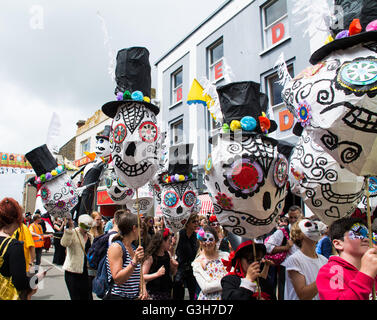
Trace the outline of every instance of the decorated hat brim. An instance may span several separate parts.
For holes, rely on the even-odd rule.
[[[109,141],[109,136],[105,136],[97,135],[96,138],[97,140],[100,139],[100,138],[105,139]]]
[[[101,109],[104,114],[111,118],[114,118],[120,106],[127,104],[135,103],[135,102],[139,103],[143,105],[149,109],[157,115],[159,113],[160,109],[155,105],[145,101],[127,100],[122,100],[118,101],[111,101],[103,105]]]
[[[321,61],[333,52],[339,50],[344,50],[359,44],[361,43],[365,43],[373,41],[377,41],[377,31],[370,31],[364,32],[356,35],[343,38],[337,39],[323,46],[313,53],[309,61],[313,65],[315,65]]]
[[[165,186],[173,184],[176,184],[188,182],[193,182],[197,180],[196,178],[191,178],[193,179],[190,179],[182,181],[177,181],[171,182],[165,183],[167,182],[161,182],[161,185]]]
[[[263,134],[258,132],[252,131],[253,132],[249,131],[240,130],[242,135],[242,136],[246,137],[255,136],[255,137],[260,136],[264,139],[268,140],[274,144],[277,144],[277,140],[273,138],[266,136]],[[213,138],[219,135],[221,135],[226,136],[224,135],[234,136],[240,133],[228,132],[224,132],[220,131],[216,133],[208,139],[209,143],[213,144]],[[270,131],[269,132],[270,134]]]

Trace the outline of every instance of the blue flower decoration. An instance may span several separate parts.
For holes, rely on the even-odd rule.
[[[142,92],[140,91],[134,91],[131,95],[131,99],[135,101],[143,101],[143,99],[144,97]]]
[[[252,131],[256,128],[257,124],[257,122],[254,117],[249,116],[245,116],[240,120],[241,126],[242,129],[246,131]]]

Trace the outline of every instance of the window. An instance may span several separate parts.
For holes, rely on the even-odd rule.
[[[175,145],[183,142],[183,119],[181,119],[171,124],[171,145]]]
[[[278,83],[279,77],[277,73],[274,73],[266,78],[266,84],[267,92],[274,116],[274,118],[278,125],[278,131],[280,138],[284,138],[289,135],[294,124],[294,117],[290,111],[286,107],[283,102],[281,95],[283,88],[283,86]],[[294,70],[293,69],[293,65],[289,65],[287,68],[290,75],[293,77]]]
[[[181,67],[180,69],[173,73],[171,77],[172,87],[172,93],[171,95],[172,99],[171,103],[172,105],[182,101],[183,95],[182,89],[183,87],[183,71]]]
[[[277,73],[275,73],[269,76],[268,76],[266,81],[268,93],[270,104],[271,105],[273,106],[281,104],[283,101],[281,95],[283,88],[283,86],[278,83],[279,81],[279,77]],[[293,76],[293,66],[291,65],[289,66],[288,67],[288,71],[290,74],[292,78]]]
[[[223,78],[223,56],[224,58],[223,49],[223,41],[221,38],[208,48],[208,59],[209,73],[209,77],[210,81],[215,81],[215,82]]]
[[[89,138],[85,140],[80,143],[81,149],[81,155],[83,156],[85,155],[84,152],[89,152],[90,150],[90,138]]]
[[[287,0],[277,0],[275,1],[271,1],[266,5],[262,9],[262,24],[264,28],[264,49],[270,48],[284,40],[289,37],[289,24],[287,12]]]

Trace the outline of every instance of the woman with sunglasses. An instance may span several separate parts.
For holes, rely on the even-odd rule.
[[[201,251],[200,255],[196,258],[192,264],[194,275],[199,286],[200,290],[197,300],[221,300],[221,293],[222,289],[221,284],[221,280],[227,273],[226,269],[222,262],[222,259],[228,259],[229,254],[230,253],[218,250],[216,244],[218,241],[218,236],[216,230],[208,226],[201,228],[197,231],[197,238],[199,241]]]
[[[209,218],[209,226],[215,229],[217,233],[218,238],[217,243],[217,248],[221,251],[230,252],[230,245],[228,239],[226,235],[226,231],[224,230],[223,229],[217,219],[216,215],[212,214]]]

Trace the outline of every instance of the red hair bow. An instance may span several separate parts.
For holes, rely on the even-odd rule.
[[[230,271],[232,267],[232,261],[235,255],[235,251],[232,251],[229,256],[228,259],[230,260],[226,260],[222,259],[221,260],[223,264],[226,268],[227,272],[231,272]]]
[[[163,238],[166,239],[170,234],[170,232],[168,228],[165,228],[163,234]]]
[[[212,222],[217,222],[217,218],[216,215],[212,215],[209,217],[209,221]]]

